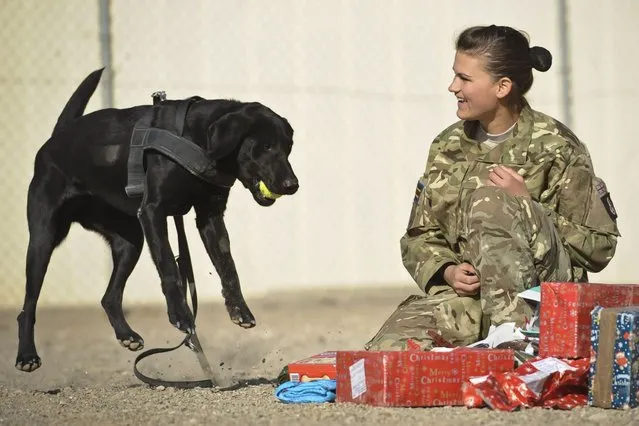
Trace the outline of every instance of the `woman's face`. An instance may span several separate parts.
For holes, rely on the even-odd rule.
[[[496,112],[500,105],[499,90],[499,85],[484,69],[484,58],[480,56],[474,56],[458,51],[457,50],[455,57],[453,68],[455,75],[451,84],[447,89],[457,97],[457,116],[463,120],[478,120],[481,122],[490,122],[494,117]]]

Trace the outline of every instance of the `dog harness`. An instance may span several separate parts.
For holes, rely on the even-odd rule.
[[[217,170],[215,161],[208,158],[203,149],[192,141],[183,136],[186,115],[191,104],[201,98],[194,96],[178,102],[175,111],[174,129],[162,128],[152,124],[154,120],[154,115],[149,114],[137,121],[131,137],[127,168],[127,183],[125,190],[127,196],[132,197],[143,196],[145,188],[145,170],[144,155],[149,150],[158,152],[170,158],[196,177],[216,186],[231,187],[235,178]],[[166,96],[164,92],[156,92],[152,94],[155,108],[167,108],[161,105]]]

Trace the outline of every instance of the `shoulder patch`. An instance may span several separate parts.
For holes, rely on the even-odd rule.
[[[611,219],[616,220],[618,216],[610,195],[605,184],[604,180],[594,177],[594,185],[598,195],[604,205],[607,212]]]
[[[419,180],[418,180],[415,192],[415,194],[413,202],[415,204],[418,202],[419,198],[424,187],[424,185],[421,179]]]

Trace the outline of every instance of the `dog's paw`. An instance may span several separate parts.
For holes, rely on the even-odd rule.
[[[134,334],[124,338],[118,338],[118,341],[122,347],[126,348],[132,351],[137,351],[143,349],[144,345],[143,339],[138,335],[134,333]]]
[[[244,328],[251,328],[256,326],[256,321],[253,315],[246,304],[238,306],[230,306],[227,308],[232,322]]]
[[[192,334],[195,329],[194,320],[192,315],[190,311],[186,305],[179,308],[173,307],[173,309],[169,308],[168,314],[170,323],[175,327],[181,331],[188,334]]]
[[[25,355],[27,356],[18,355],[17,360],[16,358],[15,368],[21,371],[27,372],[31,372],[37,370],[41,365],[41,358],[36,354],[31,355]]]

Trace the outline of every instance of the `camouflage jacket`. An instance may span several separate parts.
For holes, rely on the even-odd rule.
[[[614,255],[619,234],[616,222],[616,212],[604,183],[595,175],[588,150],[569,129],[559,122],[526,106],[523,110],[510,138],[492,149],[484,147],[471,138],[479,124],[473,121],[459,121],[439,134],[430,147],[425,173],[419,180],[406,232],[400,242],[403,264],[423,291],[432,280],[442,280],[435,274],[447,263],[462,263],[458,247],[460,224],[459,207],[466,196],[475,189],[486,185],[490,169],[497,163],[515,169],[524,179],[533,200],[541,204],[552,219],[564,244],[570,254],[575,281],[587,281],[587,271],[598,272],[606,266]]]

